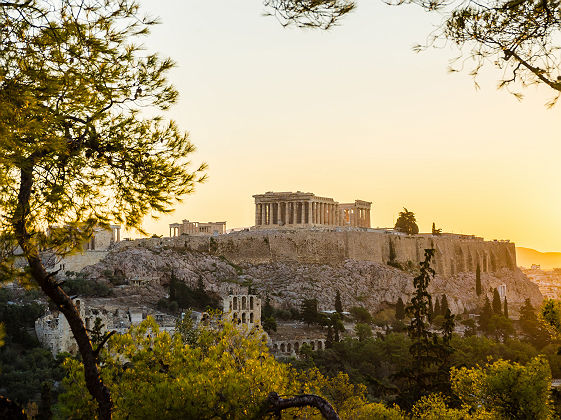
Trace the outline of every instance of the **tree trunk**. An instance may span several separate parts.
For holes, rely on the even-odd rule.
[[[110,420],[112,407],[111,396],[109,390],[102,382],[97,364],[97,359],[86,329],[78,311],[69,296],[61,289],[53,278],[46,270],[40,258],[37,245],[33,243],[32,237],[27,230],[26,222],[30,211],[30,199],[33,182],[33,174],[34,160],[33,156],[29,158],[29,164],[21,168],[21,181],[18,196],[18,203],[12,223],[17,240],[28,262],[32,276],[43,291],[63,314],[67,320],[77,344],[83,361],[86,385],[89,392],[98,403],[99,420]]]
[[[313,407],[318,409],[326,420],[340,420],[339,416],[329,402],[320,396],[309,394],[300,395],[286,399],[281,398],[276,392],[271,392],[268,396],[267,400],[268,406],[266,411],[269,413],[276,413],[280,414],[281,411],[290,408]]]

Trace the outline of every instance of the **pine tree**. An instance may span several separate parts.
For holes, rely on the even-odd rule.
[[[502,315],[502,306],[499,293],[497,289],[495,288],[493,292],[493,299],[492,308],[494,313],[498,315]]]
[[[440,314],[444,316],[445,316],[447,311],[448,311],[449,307],[447,300],[447,298],[445,294],[443,294],[442,297],[441,301],[441,305]]]
[[[476,272],[476,292],[477,296],[480,296],[482,292],[481,283],[481,272],[480,265],[481,264],[477,263]]]
[[[440,303],[438,298],[437,296],[436,301],[434,308],[433,316],[436,317],[440,315],[441,315],[441,308]]]
[[[396,305],[395,314],[395,318],[398,320],[403,320],[405,317],[405,310],[404,303],[401,297],[399,297],[397,302]]]
[[[509,316],[508,309],[508,305],[506,296],[505,295],[504,304],[504,314],[505,318],[507,318],[508,320]]]
[[[406,313],[412,319],[408,328],[408,335],[411,340],[411,344],[409,350],[412,356],[412,363],[410,368],[404,370],[401,374],[409,380],[410,388],[404,391],[400,397],[405,400],[401,403],[405,406],[410,405],[420,397],[435,391],[442,392],[449,388],[448,378],[449,374],[447,369],[442,363],[448,359],[444,355],[448,351],[446,343],[442,345],[437,334],[429,331],[429,324],[425,321],[428,317],[430,297],[427,288],[435,273],[429,264],[434,254],[434,249],[425,249],[425,261],[420,263],[420,275],[414,278],[415,293],[406,309]],[[446,328],[450,328],[450,318],[449,321]]]
[[[335,303],[335,311],[338,313],[342,314],[343,310],[340,293],[338,289],[336,292]]]
[[[317,308],[317,299],[304,299],[302,303],[301,312],[302,320],[307,323],[308,326],[314,323],[318,323],[319,314]]]

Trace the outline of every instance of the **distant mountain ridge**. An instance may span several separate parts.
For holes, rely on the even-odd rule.
[[[558,267],[561,267],[561,252],[540,252],[536,250],[529,248],[520,247],[516,247],[517,265],[523,267],[531,267],[532,264],[536,264],[540,265],[542,269],[550,269]]]

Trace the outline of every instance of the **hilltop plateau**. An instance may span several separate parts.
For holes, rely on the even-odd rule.
[[[113,248],[103,260],[82,270],[90,278],[109,282],[118,277],[137,286],[122,286],[114,289],[114,298],[124,303],[154,305],[168,293],[168,286],[172,276],[192,287],[202,283],[207,291],[223,295],[232,292],[244,292],[249,286],[261,296],[269,295],[274,306],[287,309],[298,308],[303,298],[317,298],[320,310],[333,310],[336,291],[340,291],[344,307],[363,306],[373,313],[395,303],[400,296],[404,301],[408,300],[413,290],[412,280],[416,273],[417,265],[410,254],[404,261],[405,242],[412,239],[382,237],[381,247],[392,241],[395,255],[391,266],[384,262],[384,250],[380,251],[381,260],[360,257],[367,251],[365,240],[372,241],[368,236],[353,236],[342,241],[343,250],[329,245],[321,241],[330,241],[337,235],[333,232],[322,232],[313,243],[301,233],[276,233],[273,237],[259,233],[230,238],[226,234],[219,238],[183,237],[179,240],[156,240],[136,241]],[[485,292],[491,299],[493,289],[503,284],[507,286],[507,296],[511,313],[515,314],[528,296],[536,307],[543,299],[537,287],[507,257],[502,264],[500,256],[513,247],[499,247],[492,243],[493,251],[485,256],[479,249],[485,249],[489,243],[432,238],[437,251],[436,260],[437,273],[429,288],[434,297],[445,294],[453,312],[473,311],[484,300]],[[471,252],[488,263],[489,269],[481,273],[483,295],[478,297],[475,291],[475,268],[478,263],[465,257]],[[452,244],[453,256],[462,255],[463,261],[446,262],[450,250],[446,250],[447,243]],[[292,248],[291,254],[282,255],[278,249],[287,249],[288,243]],[[329,252],[332,258],[321,258],[322,252]],[[348,249],[357,249],[350,258]],[[305,248],[311,248],[309,256]],[[206,240],[207,248],[201,245]],[[326,246],[318,249],[318,244]]]

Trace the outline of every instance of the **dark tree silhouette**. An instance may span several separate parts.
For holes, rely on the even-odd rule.
[[[404,303],[401,297],[399,297],[397,303],[396,302],[395,314],[395,318],[399,320],[403,320],[405,317],[405,308]],[[429,307],[429,314],[430,312],[430,305]]]
[[[476,292],[477,296],[480,296],[482,292],[481,281],[481,271],[479,262],[477,263],[476,272]]]
[[[404,207],[404,211],[400,212],[399,216],[397,220],[394,228],[400,232],[406,233],[411,235],[414,234],[418,234],[419,230],[418,226],[417,226],[415,217],[414,213],[409,211]]]

